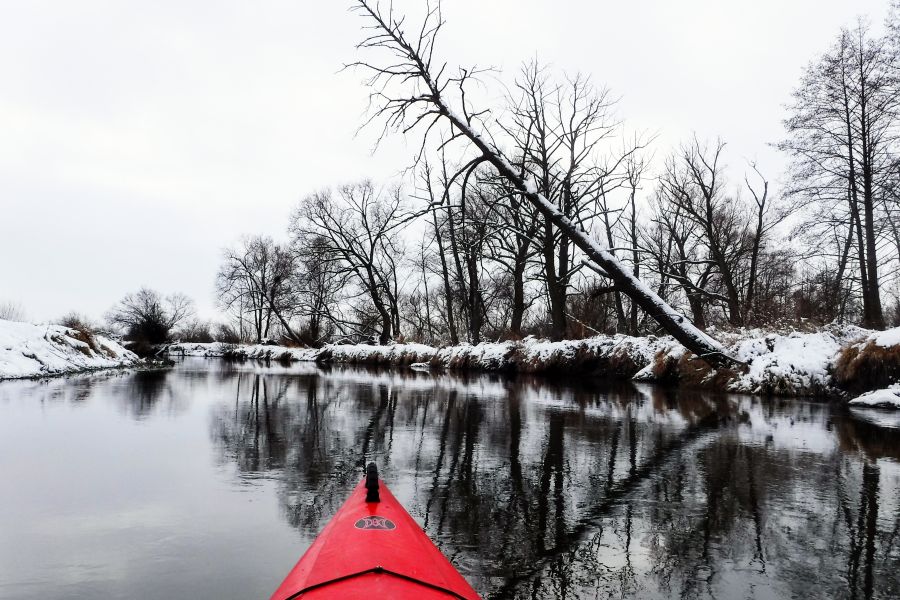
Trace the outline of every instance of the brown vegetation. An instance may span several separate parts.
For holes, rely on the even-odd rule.
[[[873,340],[847,346],[841,352],[835,366],[834,379],[837,385],[849,392],[858,393],[884,387],[900,380],[900,346],[880,346]]]
[[[651,369],[652,378],[655,382],[680,386],[692,389],[704,389],[727,390],[729,386],[738,376],[738,372],[730,368],[713,369],[704,361],[700,360],[692,353],[686,351],[677,356],[665,351],[659,351],[654,358]]]

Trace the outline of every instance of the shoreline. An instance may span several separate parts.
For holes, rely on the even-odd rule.
[[[125,364],[117,366],[86,367],[78,369],[48,373],[17,376],[6,376],[0,377],[0,383],[8,382],[53,380],[68,377],[75,377],[85,375],[100,375],[110,373],[145,372],[162,371],[171,369],[173,365],[163,361],[159,361],[156,363],[145,363]]]
[[[142,366],[145,361],[116,341],[103,336],[58,325],[41,325],[16,321],[0,320],[0,380],[37,379],[101,370]]]
[[[555,342],[530,338],[514,342],[487,342],[476,345],[462,344],[456,346],[434,347],[418,344],[368,345],[327,345],[321,348],[292,348],[283,346],[177,343],[166,346],[162,351],[166,356],[206,356],[238,361],[253,360],[289,365],[298,362],[330,363],[413,368],[417,370],[562,375],[663,384],[679,388],[782,397],[807,397],[829,400],[845,400],[895,384],[900,374],[900,328],[883,331],[871,331],[852,326],[834,326],[815,331],[784,331],[743,330],[717,333],[730,351],[747,365],[746,370],[713,369],[690,353],[671,337],[604,336]]]

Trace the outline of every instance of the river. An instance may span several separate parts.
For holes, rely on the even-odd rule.
[[[170,371],[96,374],[62,379],[0,382],[0,599],[268,598],[361,476],[363,463],[374,459],[391,490],[484,598],[537,599],[616,598],[900,598],[900,430],[874,427],[866,416],[817,402],[777,400],[588,381],[370,370],[300,364],[290,368],[187,358]]]

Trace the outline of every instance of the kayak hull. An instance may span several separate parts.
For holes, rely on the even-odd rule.
[[[298,562],[270,600],[315,600],[327,598],[347,600],[369,598],[392,598],[400,600],[444,600],[448,599],[479,600],[478,595],[431,541],[422,529],[393,496],[383,482],[379,482],[380,498],[379,502],[366,502],[366,481],[362,481]]]

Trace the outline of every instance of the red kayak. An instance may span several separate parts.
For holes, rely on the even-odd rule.
[[[450,563],[378,478],[374,464],[369,464],[366,477],[356,488],[288,575],[270,600],[285,600],[301,598],[305,600],[332,599],[342,600],[382,598],[388,599],[445,600],[452,598],[467,600],[480,600],[479,596]]]

